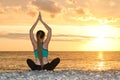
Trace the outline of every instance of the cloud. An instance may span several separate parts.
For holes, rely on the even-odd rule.
[[[108,17],[113,16],[114,17],[119,16],[120,13],[119,12],[120,8],[118,7],[120,7],[119,2],[120,4],[120,0],[66,0],[66,5],[69,5],[69,7],[64,7],[67,8],[78,8],[79,7],[84,10],[85,13],[87,12],[85,10],[88,10],[93,16],[100,17]]]
[[[120,10],[119,6],[120,7],[119,5],[120,1],[120,0],[90,0],[86,2],[88,3],[86,8],[87,8],[91,11],[94,16],[102,17],[109,16],[107,17],[111,16],[115,16],[114,17],[119,15],[120,13],[118,11]]]
[[[70,4],[75,4],[76,2],[76,0],[68,0],[66,1]]]
[[[34,11],[29,11],[26,13],[32,17],[36,16],[36,12]]]
[[[97,36],[89,36],[79,35],[65,34],[55,34],[57,35],[52,35],[52,41],[75,41],[88,40],[92,40],[98,38]],[[15,39],[19,39],[30,40],[29,38],[29,34],[27,33],[4,33],[3,35],[3,32],[1,32],[0,37],[1,38]],[[117,37],[114,37],[110,36],[112,37],[107,36],[103,38],[108,39],[120,39],[120,37],[116,38]]]
[[[67,35],[63,34],[59,34],[57,35],[53,35],[53,37],[72,37],[85,38],[93,38],[95,37],[89,36],[78,35],[66,34]]]
[[[61,39],[59,40],[63,41],[61,40],[66,41],[64,40],[68,41],[72,40],[72,41],[76,40],[74,41],[86,40],[100,38],[97,36],[91,36],[79,35],[65,34],[57,34],[59,35],[55,35],[51,36],[58,40]],[[116,37],[118,38],[111,36],[105,36],[102,38],[109,39],[120,39],[120,37]]]
[[[42,10],[45,11],[52,13],[59,13],[61,10],[59,6],[58,8],[58,5],[54,2],[50,0],[34,0],[36,1],[32,1],[32,4],[36,6]]]
[[[100,24],[105,22],[107,24],[119,24],[120,21],[115,19],[118,18],[119,18],[119,9],[120,11],[119,4],[120,0],[109,0],[111,1],[106,0],[102,1],[98,0],[8,0],[0,0],[0,14],[1,20],[0,18],[1,23],[0,24],[2,24],[6,25],[7,23],[11,24],[16,22],[19,23],[28,23],[27,21],[31,19],[32,21],[34,16],[35,17],[36,17],[38,13],[38,11],[42,10],[44,15],[48,22],[49,21],[51,22],[49,23],[55,24],[78,25],[95,25],[100,23]],[[110,17],[112,17],[111,19],[107,19]],[[12,20],[9,19],[12,17]],[[53,18],[55,19],[52,19]],[[59,21],[60,20],[62,21]]]
[[[92,36],[87,36],[79,35],[65,34],[60,34],[56,35],[53,35],[52,37],[52,41],[78,41],[85,40],[94,39],[96,37]]]
[[[3,38],[17,39],[26,39],[30,36],[29,35],[28,33],[4,33],[3,35],[3,32],[1,32],[0,37]],[[94,38],[89,36],[73,35],[71,35],[65,34],[67,35],[61,34],[57,34],[59,35],[52,35],[53,39],[55,39],[59,38],[61,40],[67,39],[70,38],[68,39],[72,38],[75,39],[73,38],[77,39],[76,38],[82,39],[80,38],[87,38],[85,39],[90,38]]]
[[[14,13],[18,13],[22,10],[20,6],[16,6],[12,7],[8,7],[4,8],[5,12]]]
[[[77,41],[83,39],[87,39],[94,38],[96,37],[90,36],[85,36],[77,35],[73,35],[65,34],[67,35],[61,34],[57,34],[59,35],[52,35],[52,40],[55,41],[75,41],[73,40]],[[4,38],[15,39],[29,39],[29,34],[27,33],[4,33],[6,34],[1,33],[0,36],[0,38]]]
[[[0,8],[0,14],[4,14],[4,9]]]
[[[0,3],[2,7],[9,7],[18,6],[22,6],[23,10],[24,9],[30,0],[8,0],[10,1],[6,0],[0,0]]]
[[[109,4],[111,6],[115,6],[117,4],[113,1],[110,1]]]
[[[34,8],[35,7],[30,4],[31,2],[31,0],[25,0],[27,1],[21,0],[17,0],[19,1],[13,0],[8,0],[10,1],[6,0],[0,0],[0,14],[5,14],[6,15],[7,13],[7,16],[15,15],[16,18],[16,16],[19,17],[16,15],[23,15],[21,16],[31,15],[29,16],[34,17],[36,13],[36,10],[38,9]]]
[[[79,35],[65,34],[60,34],[56,35],[51,36],[53,37],[52,40],[55,41],[76,41],[87,40],[91,40],[97,38],[97,36],[89,36]],[[106,37],[104,38],[110,39],[114,38],[112,37]]]
[[[83,9],[79,8],[77,10],[76,8],[76,13],[82,15],[86,14],[85,13]]]
[[[16,39],[28,39],[28,34],[24,33],[8,33],[4,34],[0,34],[0,37],[3,38]]]

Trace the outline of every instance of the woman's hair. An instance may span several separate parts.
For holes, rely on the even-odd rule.
[[[45,32],[41,30],[39,30],[39,32],[38,30],[36,34],[37,40],[37,44],[38,54],[39,56],[38,57],[40,61],[41,67],[42,69],[43,67],[42,54],[42,50],[41,52],[42,46],[40,46],[40,41],[39,40],[44,38],[45,34]]]
[[[45,32],[41,30],[39,30],[38,32],[37,30],[36,37],[42,39],[43,39],[45,35]]]

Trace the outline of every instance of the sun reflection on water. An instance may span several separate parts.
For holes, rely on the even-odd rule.
[[[99,52],[98,57],[99,60],[104,60],[104,57],[103,52]]]
[[[104,70],[105,66],[104,68],[105,64],[104,59],[104,56],[102,52],[99,52],[98,56],[98,60],[99,60],[97,64],[96,65],[98,68],[98,70]]]
[[[104,70],[105,62],[101,61],[102,62],[98,62],[97,67],[98,65],[98,70]]]

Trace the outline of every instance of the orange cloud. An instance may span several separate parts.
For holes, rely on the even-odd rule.
[[[89,39],[94,39],[98,37],[96,36],[91,36],[83,35],[79,35],[65,34],[56,34],[52,36],[52,38],[53,36],[52,41],[79,41],[84,39],[88,40]],[[8,33],[4,34],[0,32],[1,34],[0,33],[0,38],[4,38],[13,39],[29,39],[29,34],[27,33]],[[111,36],[107,36],[103,38],[109,39],[113,39],[116,37]],[[118,38],[120,38],[119,36]]]
[[[6,2],[7,0],[1,0],[0,5],[0,24],[8,24],[6,23],[12,24],[21,23],[29,23],[26,21],[31,20],[29,21],[30,23],[33,19],[34,21],[33,17],[36,17],[39,11],[41,10],[44,15],[45,20],[46,19],[49,19],[48,21],[51,21],[48,23],[55,24],[59,24],[64,25],[62,24],[68,25],[66,24],[75,25],[86,25],[87,22],[87,25],[103,23],[115,24],[119,24],[120,20],[118,15],[119,13],[119,9],[118,0],[110,1],[106,1],[106,0],[102,2],[103,1],[95,0],[96,1],[90,0],[64,0],[66,1],[58,0],[26,0],[26,2],[23,0],[18,1],[14,0],[10,0],[7,2]],[[105,4],[108,2],[108,3],[106,6]],[[112,19],[109,18],[112,17]],[[55,18],[53,19],[50,18]],[[13,3],[11,2],[13,1]],[[60,20],[62,21],[59,21]]]
[[[71,3],[75,4],[76,2],[76,0],[66,0],[69,2],[67,3]]]
[[[20,6],[15,6],[13,7],[8,7],[4,8],[5,12],[14,13],[18,13],[23,10],[21,8]]]
[[[28,11],[27,14],[33,17],[36,16],[36,12],[32,11]]]
[[[30,0],[0,0],[0,3],[2,7],[8,7],[19,6],[23,6],[21,7],[25,8],[29,1],[32,1]]]
[[[84,15],[85,13],[83,9],[79,8],[75,10],[77,11],[76,12],[79,14]]]
[[[54,2],[49,0],[35,0],[37,1],[32,1],[32,4],[36,6],[42,10],[45,11],[52,13],[59,13],[61,10],[59,6]]]
[[[4,13],[4,9],[0,8],[0,14],[3,14]]]

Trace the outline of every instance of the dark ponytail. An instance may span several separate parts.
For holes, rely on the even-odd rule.
[[[38,52],[38,56],[41,66],[42,70],[43,68],[43,63],[42,56],[42,52],[41,48],[42,48],[40,44],[40,42],[41,41],[37,40],[37,46]]]
[[[37,46],[38,52],[38,56],[41,66],[42,70],[43,69],[43,65],[42,54],[42,50],[41,52],[42,46],[40,44],[40,39],[43,39],[45,35],[45,33],[41,30],[39,30],[36,35],[37,39]]]

